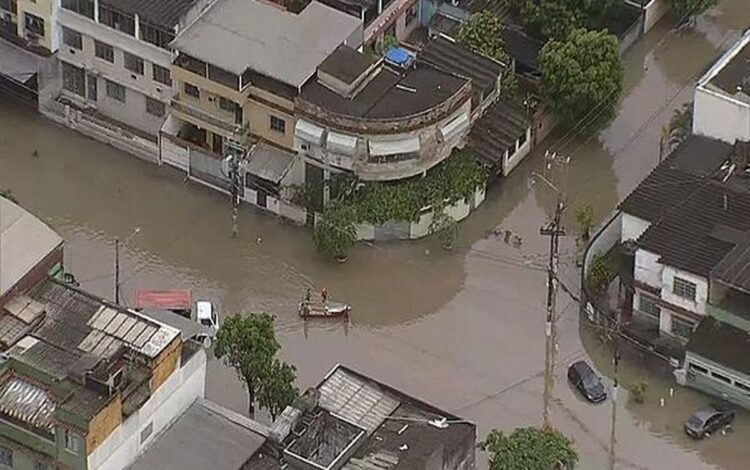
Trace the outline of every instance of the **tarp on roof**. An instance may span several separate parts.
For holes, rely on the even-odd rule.
[[[383,156],[415,153],[420,151],[420,141],[418,136],[409,138],[389,141],[369,141],[369,150],[371,156]]]
[[[136,291],[136,308],[140,309],[151,308],[156,308],[170,310],[190,310],[192,306],[190,290],[139,290]]]

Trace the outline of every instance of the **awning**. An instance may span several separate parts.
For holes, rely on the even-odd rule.
[[[353,155],[356,153],[357,137],[333,132],[328,132],[326,147],[331,151],[348,155]]]
[[[302,119],[298,119],[295,128],[295,136],[308,142],[313,143],[316,145],[321,145],[324,129],[316,125]]]
[[[245,168],[247,172],[278,185],[294,162],[294,155],[266,144],[262,143],[256,145],[252,150],[249,162]]]
[[[459,116],[441,127],[439,129],[444,141],[449,141],[453,139],[453,138],[469,129],[470,121],[468,113],[464,113]]]
[[[29,79],[41,69],[45,62],[45,58],[39,56],[18,47],[6,41],[0,39],[0,73],[14,81],[22,84],[26,83]]]
[[[419,137],[416,136],[411,138],[387,141],[369,141],[369,150],[371,156],[384,156],[400,154],[406,154],[419,152],[420,148],[420,142]]]
[[[144,290],[138,289],[136,292],[136,298],[135,303],[137,309],[152,308],[157,308],[169,310],[189,310],[192,308],[191,291],[182,289],[178,290]]]

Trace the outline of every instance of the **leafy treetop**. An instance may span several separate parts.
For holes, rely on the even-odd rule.
[[[489,11],[485,10],[471,15],[462,22],[458,32],[457,38],[458,42],[466,46],[472,50],[493,58],[507,65],[510,62],[501,37],[503,26],[502,20],[497,16]]]
[[[526,25],[546,38],[557,39],[565,39],[574,29],[583,27],[591,29],[598,29],[603,27],[605,20],[612,12],[616,5],[614,0],[512,0],[511,4],[519,10]]]
[[[233,368],[239,377],[247,386],[249,398],[249,415],[254,416],[256,398],[260,398],[261,406],[268,409],[272,415],[292,402],[297,392],[293,385],[296,369],[292,366],[278,361],[275,357],[280,347],[274,333],[274,317],[264,313],[253,313],[245,316],[235,315],[227,318],[215,336],[214,355],[226,365]]]
[[[587,128],[594,128],[609,121],[615,114],[616,108],[623,86],[624,70],[619,52],[619,45],[616,37],[604,31],[588,31],[584,29],[576,29],[569,35],[567,40],[550,40],[543,48],[540,55],[540,68],[542,72],[541,92],[550,107],[567,123],[571,124],[585,117]]]
[[[671,0],[672,7],[675,12],[683,23],[688,22],[693,22],[696,16],[701,14],[718,3],[718,0]]]
[[[573,469],[579,458],[570,439],[558,431],[552,428],[540,428],[528,427],[516,429],[509,437],[500,431],[493,430],[480,445],[482,450],[490,453],[490,470],[540,470],[563,469]]]

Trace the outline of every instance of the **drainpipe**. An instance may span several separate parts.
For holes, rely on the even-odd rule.
[[[136,39],[140,39],[140,31],[139,18],[138,14],[135,14],[134,16],[135,30],[135,35]]]
[[[94,21],[98,23],[99,23],[99,2],[98,0],[94,0]]]

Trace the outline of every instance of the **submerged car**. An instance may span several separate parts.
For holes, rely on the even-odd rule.
[[[584,361],[577,361],[568,368],[567,376],[572,385],[577,388],[582,395],[589,401],[593,403],[600,403],[608,398],[606,392],[600,378],[588,364]]]
[[[696,411],[687,421],[683,427],[687,435],[695,439],[701,439],[722,428],[731,424],[735,417],[735,413],[726,406],[719,404],[712,404]]]

